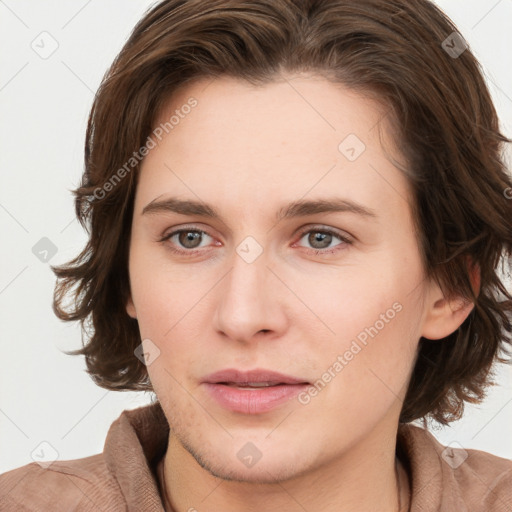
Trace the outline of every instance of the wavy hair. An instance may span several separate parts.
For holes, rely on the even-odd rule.
[[[510,358],[512,298],[504,280],[512,264],[512,182],[503,157],[504,144],[511,141],[500,132],[499,121],[480,65],[449,18],[428,0],[181,0],[163,0],[144,14],[104,77],[91,108],[85,140],[85,167],[80,185],[74,191],[76,216],[90,236],[82,252],[66,264],[51,267],[57,277],[52,308],[61,320],[82,322],[82,348],[66,353],[85,356],[88,373],[99,386],[113,390],[152,390],[145,365],[133,353],[141,341],[137,321],[128,316],[125,307],[130,292],[128,262],[132,212],[140,160],[132,160],[147,143],[159,112],[173,92],[195,79],[228,75],[262,86],[284,73],[311,71],[355,90],[374,95],[386,104],[394,124],[396,143],[407,160],[407,177],[413,189],[413,214],[426,275],[438,282],[446,296],[460,295],[475,303],[472,312],[456,332],[441,340],[419,339],[419,351],[400,417],[401,423],[428,417],[444,424],[461,417],[465,402],[482,402],[487,387],[493,384],[493,363]],[[473,292],[469,267],[477,267],[480,274],[480,291]]]

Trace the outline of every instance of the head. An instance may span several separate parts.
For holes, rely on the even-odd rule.
[[[261,0],[257,2],[215,1],[160,2],[142,18],[102,82],[91,111],[86,139],[84,176],[75,192],[77,217],[90,233],[88,244],[76,259],[53,270],[58,277],[53,310],[63,320],[78,320],[89,326],[83,348],[72,353],[85,355],[89,372],[97,384],[110,390],[154,390],[181,442],[215,473],[235,478],[228,460],[249,442],[276,456],[265,469],[285,476],[288,467],[304,468],[312,461],[333,456],[378,427],[429,417],[445,424],[462,416],[464,402],[480,402],[492,380],[492,364],[510,353],[512,300],[500,273],[509,270],[512,244],[512,183],[501,157],[505,139],[479,66],[469,48],[454,58],[442,44],[457,29],[429,0],[339,1]],[[305,380],[311,385],[293,402],[261,415],[239,415],[221,408],[205,391],[204,381],[211,373],[228,368],[273,370]],[[151,356],[151,365],[135,355],[141,349]],[[73,307],[65,309],[64,300],[73,293]],[[268,436],[285,414],[294,413]]]

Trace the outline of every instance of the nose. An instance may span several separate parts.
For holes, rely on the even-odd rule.
[[[284,302],[286,296],[283,284],[268,266],[269,260],[265,251],[253,261],[249,262],[234,251],[231,269],[218,285],[216,310],[214,317],[214,328],[227,338],[236,342],[248,344],[263,339],[274,339],[282,335],[287,326],[286,306]]]

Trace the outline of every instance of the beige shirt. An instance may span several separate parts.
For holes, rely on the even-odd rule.
[[[29,511],[73,511],[86,512],[111,511],[164,512],[157,469],[167,447],[169,427],[160,405],[157,401],[150,405],[124,411],[110,427],[106,439],[103,453],[75,460],[53,462],[47,469],[34,462],[0,475],[0,511],[24,512]],[[512,461],[481,451],[457,448],[444,448],[428,430],[407,423],[399,427],[397,441],[398,454],[408,473],[412,488],[411,512],[512,512]]]

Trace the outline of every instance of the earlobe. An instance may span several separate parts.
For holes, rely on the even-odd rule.
[[[481,277],[480,266],[472,261],[469,255],[466,259],[470,279],[472,287],[474,294],[478,296],[480,291],[481,281]]]
[[[135,307],[132,299],[131,297],[131,295],[127,301],[126,306],[126,308],[127,314],[131,317],[135,319],[137,318]]]
[[[461,296],[456,296],[450,299],[446,299],[438,284],[434,284],[430,294],[432,298],[423,324],[422,337],[429,339],[435,340],[444,338],[455,332],[466,319],[474,308],[473,302]],[[476,297],[480,291],[481,279],[480,268],[478,264],[473,262],[471,257],[467,256],[465,260],[471,285]]]

